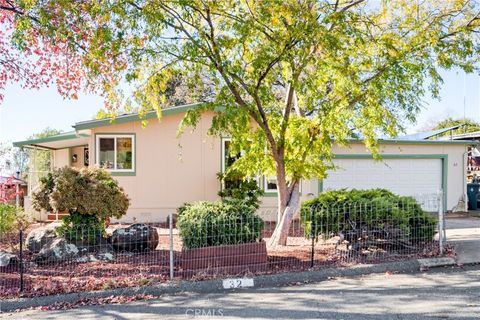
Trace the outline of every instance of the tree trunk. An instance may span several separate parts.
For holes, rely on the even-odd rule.
[[[290,228],[291,222],[295,214],[298,212],[300,205],[299,182],[293,182],[292,186],[288,188],[284,183],[284,193],[287,199],[282,199],[283,192],[280,194],[280,187],[277,183],[277,187],[279,191],[279,206],[278,210],[279,220],[277,220],[277,224],[275,229],[269,242],[269,246],[283,246],[287,244],[288,232]],[[280,205],[280,203],[284,203],[285,205]]]

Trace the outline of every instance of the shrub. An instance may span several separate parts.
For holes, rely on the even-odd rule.
[[[32,201],[35,209],[39,210],[43,209],[48,211],[67,212],[71,215],[63,223],[62,229],[58,229],[61,233],[72,236],[77,233],[82,240],[91,230],[96,230],[101,226],[103,232],[105,221],[111,217],[119,218],[126,214],[129,204],[129,200],[123,190],[107,171],[97,168],[79,170],[74,168],[65,167],[56,170],[41,180],[39,191],[34,192]],[[84,226],[86,234],[80,236],[77,229]]]
[[[420,242],[431,241],[436,231],[436,218],[423,211],[421,207],[414,198],[399,196],[383,189],[355,190],[348,191],[344,189],[321,193],[317,198],[303,203],[301,210],[301,222],[305,230],[306,236],[311,236],[313,227],[314,236],[324,235],[354,232],[361,228],[384,231],[392,227],[398,228],[413,242]]]
[[[200,202],[185,206],[177,221],[177,225],[183,240],[183,246],[188,249],[203,247],[248,243],[255,242],[260,239],[263,226],[263,222],[261,218],[255,214],[255,209],[241,201],[232,201],[228,202],[216,201],[214,202]]]
[[[53,172],[49,172],[46,176],[39,178],[39,187],[36,192],[33,193],[32,198],[32,204],[34,209],[38,211],[45,210],[49,212],[54,211],[50,203],[50,196],[53,191],[55,184],[54,178],[58,175],[58,171]],[[66,211],[62,207],[59,211]]]
[[[248,205],[258,209],[260,205],[260,197],[262,197],[264,193],[262,189],[260,189],[256,181],[252,179],[244,179],[243,177],[227,176],[218,173],[218,179],[224,183],[224,187],[218,194],[224,202],[234,201],[232,202],[243,201]]]
[[[97,217],[92,215],[85,215],[75,213],[63,218],[60,226],[55,229],[58,235],[63,237],[67,240],[76,242],[78,244],[90,245],[95,244],[99,244],[101,238],[105,237],[105,222],[99,221]]]
[[[15,226],[16,215],[16,211],[17,211],[16,207],[8,204],[0,203],[0,235],[1,235],[5,234],[13,230]]]

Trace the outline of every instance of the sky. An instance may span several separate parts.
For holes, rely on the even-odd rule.
[[[0,142],[8,142],[25,140],[34,133],[40,132],[47,127],[64,131],[69,131],[73,130],[71,126],[77,122],[92,119],[97,112],[103,107],[102,99],[97,96],[84,94],[79,96],[78,100],[65,100],[57,93],[54,87],[37,90],[25,90],[14,84],[6,87],[4,101],[0,106]],[[412,133],[420,131],[427,125],[451,116],[455,118],[464,117],[464,98],[465,100],[465,113],[467,117],[480,122],[480,77],[475,74],[466,75],[461,71],[454,70],[442,72],[444,83],[441,93],[441,101],[435,100],[428,97],[424,97],[424,107],[417,117],[417,123],[408,125],[407,133]]]

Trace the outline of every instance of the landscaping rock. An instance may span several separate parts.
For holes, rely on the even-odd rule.
[[[13,261],[16,261],[16,256],[13,254],[5,252],[0,252],[0,267],[6,267],[10,265]]]
[[[57,238],[50,243],[45,245],[40,251],[37,256],[35,260],[38,263],[48,263],[64,261],[74,259],[78,256],[79,252],[78,248],[73,244],[66,241],[65,239]]]
[[[34,229],[27,235],[26,242],[26,247],[30,252],[35,253],[39,253],[42,248],[46,245],[51,243],[56,237],[55,228],[59,227],[61,223],[50,223],[50,224]]]
[[[113,254],[108,252],[104,252],[106,253],[100,253],[99,256],[100,260],[113,261],[114,259]]]
[[[158,233],[156,228],[145,224],[134,224],[129,227],[125,228],[121,228],[114,230],[111,239],[111,243],[115,250],[120,251],[138,251],[153,250],[157,247],[159,242],[159,238]]]

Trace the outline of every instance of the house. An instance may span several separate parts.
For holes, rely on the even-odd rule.
[[[138,114],[118,115],[113,123],[110,119],[92,120],[76,123],[73,131],[46,138],[15,142],[16,147],[39,148],[52,151],[53,163],[55,167],[71,166],[80,168],[87,166],[104,166],[119,182],[131,199],[131,205],[124,221],[162,221],[184,203],[202,200],[215,200],[221,186],[216,173],[225,170],[229,138],[213,137],[206,134],[213,116],[213,112],[205,112],[195,131],[187,131],[177,139],[177,128],[187,110],[199,105],[193,104],[164,109],[161,121],[157,121],[155,112],[147,113],[148,125],[144,128]],[[360,140],[352,140],[347,148],[334,145],[335,163],[342,168],[333,172],[323,181],[311,180],[301,182],[302,200],[310,199],[323,190],[342,188],[386,188],[403,195],[434,194],[441,190],[445,192],[445,208],[449,210],[457,208],[465,198],[466,149],[472,142],[416,139],[380,139],[380,151],[384,162],[375,161]],[[258,183],[266,191],[262,203],[261,214],[266,219],[275,219],[276,195],[275,179],[263,176]],[[35,188],[32,182],[30,190]]]

